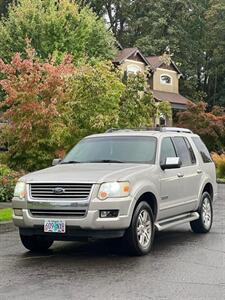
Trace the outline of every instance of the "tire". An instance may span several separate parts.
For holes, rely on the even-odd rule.
[[[141,201],[137,206],[134,211],[130,226],[127,230],[123,238],[123,245],[125,246],[129,253],[136,256],[140,256],[148,254],[150,252],[154,238],[154,223],[153,214],[151,209],[147,202]]]
[[[204,192],[202,195],[201,202],[200,206],[197,212],[198,212],[200,216],[197,220],[190,222],[190,225],[193,232],[198,233],[208,233],[210,230],[212,225],[213,219],[213,215],[212,200],[210,195],[208,192]]]
[[[22,243],[25,248],[33,252],[42,252],[46,251],[52,246],[53,242],[54,241],[48,238],[49,237],[41,236],[32,235],[34,236],[28,236],[20,234],[20,238]]]

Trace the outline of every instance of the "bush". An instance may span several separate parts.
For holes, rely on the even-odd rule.
[[[225,178],[225,154],[222,154],[220,155],[216,153],[212,153],[212,158],[215,163],[217,171],[217,177],[220,178]]]
[[[19,53],[14,55],[10,64],[6,64],[0,58],[0,71],[5,78],[0,80],[0,84],[6,95],[0,106],[4,109],[3,118],[10,121],[8,125],[3,128],[0,133],[0,137],[1,143],[8,144],[9,146],[7,165],[14,169],[24,169],[29,171],[49,165],[55,155],[55,150],[64,144],[64,139],[66,135],[67,129],[63,123],[59,111],[59,107],[64,100],[65,88],[65,82],[74,70],[70,57],[66,55],[61,64],[56,65],[54,61],[50,60],[43,63],[35,56],[35,50],[31,49],[28,40],[27,59],[22,59]]]
[[[0,202],[8,202],[12,200],[15,185],[17,181],[22,175],[22,173],[13,171],[5,165],[0,165]]]
[[[195,133],[200,135],[202,139],[205,143],[210,151],[219,152],[223,152],[225,149],[225,113],[223,108],[214,107],[211,112],[207,112],[207,104],[203,102],[196,103],[190,102],[189,103],[186,111],[178,113],[178,122],[177,126],[181,127],[185,127],[191,129]]]

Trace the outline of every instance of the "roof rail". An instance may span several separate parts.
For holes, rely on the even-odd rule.
[[[173,127],[160,127],[159,126],[152,128],[148,127],[140,128],[111,128],[106,131],[106,133],[111,133],[117,131],[136,131],[152,131],[169,132],[186,133],[194,133],[190,130],[185,128]]]
[[[194,133],[189,129],[185,128],[173,127],[162,127],[161,126],[160,131],[165,132],[170,132],[185,133]]]
[[[157,128],[143,127],[144,128],[139,127],[141,128],[112,128],[108,129],[105,133],[111,133],[117,131],[129,131],[127,132],[132,131],[153,131],[157,130]]]

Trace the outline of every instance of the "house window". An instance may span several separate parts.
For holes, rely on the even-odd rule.
[[[172,80],[171,76],[163,74],[163,75],[160,76],[160,80],[161,84],[165,84],[170,85],[172,84]]]
[[[139,66],[135,65],[128,65],[127,68],[127,72],[128,76],[130,74],[138,74],[136,73],[141,72],[141,68]]]

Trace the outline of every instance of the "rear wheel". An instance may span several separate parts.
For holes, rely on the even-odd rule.
[[[36,235],[32,236],[28,236],[20,234],[21,241],[24,247],[33,252],[43,252],[47,250],[52,246],[53,242],[53,240],[48,238],[49,237],[42,236],[38,236]]]
[[[200,216],[197,220],[190,222],[191,228],[195,233],[206,233],[210,231],[212,225],[213,219],[213,213],[212,202],[210,194],[208,192],[204,192],[202,196],[201,203],[198,212]]]
[[[126,232],[123,239],[125,243],[127,249],[131,254],[135,255],[139,255],[139,256],[147,254],[151,249],[154,237],[154,223],[152,211],[148,203],[143,201],[139,203],[134,212],[130,226]]]

